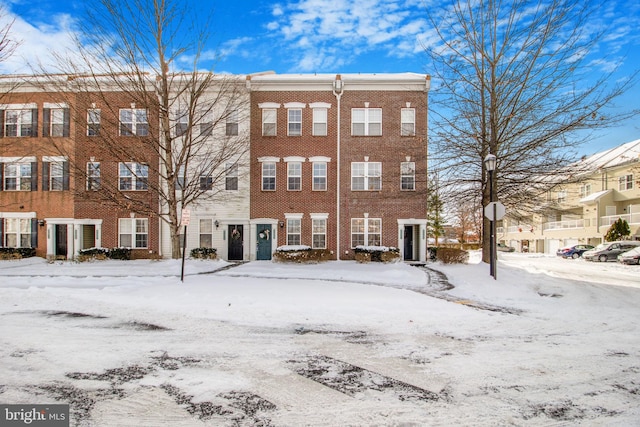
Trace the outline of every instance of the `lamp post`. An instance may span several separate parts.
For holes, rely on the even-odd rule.
[[[497,158],[492,154],[488,154],[483,161],[488,174],[490,198],[490,202],[492,205],[493,215],[490,221],[490,275],[494,277],[494,280],[497,280],[497,262],[496,231],[496,221],[497,217],[496,206],[494,202],[493,179],[493,171],[495,170]]]

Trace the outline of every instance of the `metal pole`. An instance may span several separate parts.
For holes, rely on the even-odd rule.
[[[496,208],[493,204],[493,216],[490,222],[490,275],[495,278],[495,257],[494,257],[496,246],[495,237],[495,230]],[[492,180],[493,170],[488,170],[489,176],[490,199],[490,203],[494,203],[493,192],[493,178]]]
[[[185,256],[186,251],[187,235],[187,227],[185,224],[184,228],[183,245],[182,261],[181,274],[181,282],[185,281],[184,280],[184,276]]]
[[[493,251],[492,255],[493,265],[493,274],[494,280],[497,280],[497,238],[496,234],[497,212],[497,203],[493,203],[493,214],[492,231],[493,239],[492,237],[493,245]]]

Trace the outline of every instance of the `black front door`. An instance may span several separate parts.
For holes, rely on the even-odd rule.
[[[413,226],[409,225],[404,227],[404,260],[413,260],[414,258],[413,254],[414,238],[414,233]]]
[[[243,260],[243,225],[229,225],[228,228],[228,260],[230,261],[235,260],[233,261]]]
[[[55,225],[55,253],[56,257],[65,258],[67,257],[67,225],[65,224],[63,225]]]

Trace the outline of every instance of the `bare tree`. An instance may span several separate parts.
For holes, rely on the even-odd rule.
[[[482,206],[486,206],[491,198],[483,159],[489,154],[497,155],[497,166],[493,176],[494,200],[500,200],[511,211],[532,209],[538,205],[538,197],[559,183],[554,174],[574,161],[577,147],[589,136],[584,131],[610,126],[631,116],[635,111],[608,116],[606,108],[636,80],[634,75],[612,82],[613,71],[598,74],[589,62],[589,57],[605,36],[605,28],[593,31],[600,5],[593,2],[577,2],[569,0],[454,0],[452,6],[429,11],[429,18],[436,36],[434,42],[426,48],[434,80],[431,108],[431,164],[440,170],[442,190],[455,194],[456,200],[473,199],[479,191],[482,195]],[[489,261],[489,222],[485,219],[483,237],[483,260]]]
[[[130,162],[134,159],[157,156],[160,160],[147,162],[149,177],[158,177],[148,181],[149,191],[160,199],[160,219],[169,225],[171,232],[172,258],[180,258],[180,211],[198,203],[219,201],[230,196],[222,190],[229,169],[242,171],[248,169],[242,163],[244,154],[248,152],[248,136],[238,131],[237,124],[248,118],[248,97],[245,80],[237,76],[220,75],[200,70],[204,51],[209,32],[208,23],[197,30],[195,12],[178,0],[96,0],[87,4],[87,17],[83,20],[75,41],[76,52],[57,53],[58,73],[69,75],[72,82],[58,88],[75,98],[77,126],[88,127],[86,108],[97,99],[111,110],[101,120],[114,120],[111,126],[116,132],[100,132],[100,148],[122,162]],[[123,99],[114,99],[114,92],[121,92],[137,109],[149,111],[148,126],[143,137],[143,148],[138,144],[124,144],[117,136],[123,132],[119,119],[117,102]],[[122,193],[117,185],[108,185],[104,179],[99,196],[106,202],[149,215],[157,214],[157,206],[142,198],[136,199]],[[79,157],[75,163],[75,173],[81,177],[87,174],[86,162]],[[59,80],[59,76],[46,73],[48,84]],[[237,123],[235,128],[229,129],[229,121]]]
[[[15,19],[7,20],[8,14],[5,6],[0,6],[0,62],[4,62],[15,53],[15,51],[22,41],[15,39],[12,33],[12,29]]]

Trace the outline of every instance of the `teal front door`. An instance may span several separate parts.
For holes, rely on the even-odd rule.
[[[267,224],[256,224],[257,238],[257,251],[256,260],[271,260],[272,236],[272,232],[271,225]]]

